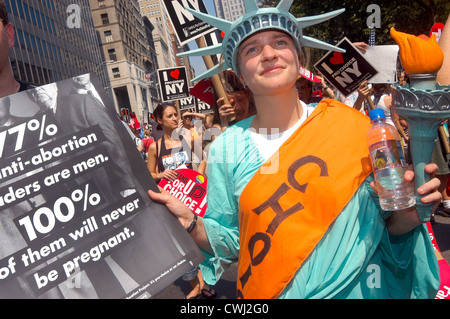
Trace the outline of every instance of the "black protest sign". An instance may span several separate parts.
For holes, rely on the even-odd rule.
[[[50,298],[83,299],[149,298],[190,270],[205,258],[181,225],[164,206],[151,200],[147,193],[149,189],[159,191],[126,128],[120,120],[98,77],[88,74],[35,88],[0,99],[0,107],[8,106],[4,116],[9,120],[0,125],[0,230],[2,241],[0,245],[0,299]],[[89,90],[98,92],[99,99],[88,93],[74,91],[81,86],[89,86]]]
[[[197,99],[197,107],[196,109],[197,113],[214,113],[212,106],[203,101],[199,99]]]
[[[175,67],[177,68],[158,69],[158,76],[159,80],[161,97],[162,101],[171,101],[178,100],[189,97],[189,91],[188,82],[186,74],[186,67]]]
[[[320,60],[313,66],[338,90],[346,97],[356,90],[357,90],[361,83],[374,77],[378,72],[363,56],[346,37],[338,43],[338,47],[347,51],[344,53],[330,51]]]
[[[214,30],[215,28],[192,15],[190,12],[185,9],[187,7],[203,13],[208,13],[206,6],[202,0],[164,0],[163,3],[167,11],[172,24],[175,30],[175,34],[176,34],[181,46],[189,42]]]

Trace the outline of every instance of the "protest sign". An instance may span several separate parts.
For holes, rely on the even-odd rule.
[[[203,101],[198,99],[197,102],[197,106],[196,111],[197,113],[208,114],[214,113],[214,111],[211,105],[208,104]]]
[[[299,75],[304,78],[314,83],[320,83],[321,81],[321,79],[314,75],[312,72],[305,68],[301,66],[299,69]]]
[[[167,191],[173,196],[181,201],[194,213],[203,218],[207,208],[206,201],[207,179],[202,175],[196,171],[191,169],[178,169],[175,171],[177,174],[177,178],[172,181],[167,181],[166,179],[162,179],[158,185]]]
[[[396,75],[397,59],[399,48],[397,45],[380,45],[376,46],[369,46],[366,51],[363,55],[366,60],[379,72],[377,75],[370,79],[369,83],[381,83],[394,84],[396,81]]]
[[[164,205],[152,201],[146,192],[150,189],[159,191],[124,124],[120,121],[98,78],[91,79],[104,102],[88,94],[77,93],[72,90],[75,81],[70,79],[36,88],[0,99],[0,107],[6,111],[1,115],[8,118],[0,128],[0,241],[0,298],[148,298],[155,294],[203,260],[203,256],[184,229]]]
[[[379,72],[367,61],[359,51],[346,37],[337,44],[337,47],[347,50],[345,53],[330,51],[314,65],[317,70],[338,90],[346,97],[356,90],[357,90],[361,83],[367,80],[369,80]]]
[[[169,18],[175,30],[175,33],[181,46],[182,46],[189,42],[210,32],[215,29],[214,27],[192,15],[192,14],[184,8],[188,7],[197,11],[209,14],[206,7],[202,0],[164,0],[163,3],[169,16]]]
[[[197,106],[196,98],[194,96],[190,95],[187,97],[179,100],[179,106],[181,111],[193,109],[195,110]]]
[[[189,90],[186,72],[186,67],[174,67],[176,68],[158,69],[158,78],[159,80],[161,97],[162,101],[172,101],[181,99],[189,97]]]

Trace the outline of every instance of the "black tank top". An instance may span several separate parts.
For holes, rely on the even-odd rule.
[[[187,168],[192,169],[191,153],[191,149],[188,144],[181,135],[180,138],[181,146],[170,149],[166,149],[164,135],[161,139],[161,144],[160,151],[158,155],[158,168],[160,173],[167,169],[175,170],[182,165],[186,165]],[[157,147],[158,150],[158,144]]]

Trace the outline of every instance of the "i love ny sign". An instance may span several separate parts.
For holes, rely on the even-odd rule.
[[[160,86],[161,100],[164,101],[171,101],[178,100],[189,97],[189,91],[188,82],[186,74],[186,67],[175,67],[177,68],[158,69],[158,78]]]

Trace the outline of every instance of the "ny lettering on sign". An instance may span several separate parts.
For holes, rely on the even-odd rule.
[[[214,111],[210,105],[199,99],[197,99],[197,107],[196,109],[197,113],[214,113]]]
[[[195,110],[197,106],[197,100],[194,96],[190,95],[187,97],[179,100],[180,106],[180,110]]]

